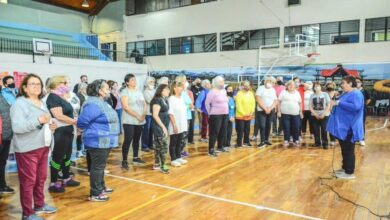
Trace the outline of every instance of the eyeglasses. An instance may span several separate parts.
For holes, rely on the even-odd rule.
[[[27,86],[39,86],[40,88],[41,84],[42,83],[28,83]]]

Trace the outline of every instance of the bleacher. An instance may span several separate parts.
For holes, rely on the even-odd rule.
[[[24,26],[20,27],[18,25],[2,24],[0,22],[0,53],[8,53],[31,54],[33,53],[33,43],[32,45],[33,38],[46,39],[53,41],[53,52],[52,56],[57,57],[63,57],[84,59],[105,60],[110,60],[104,55],[98,49],[88,42],[89,37],[87,35],[62,32],[36,27],[28,27]]]

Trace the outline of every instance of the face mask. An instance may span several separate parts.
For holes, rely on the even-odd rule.
[[[153,89],[155,88],[153,84],[149,84],[148,87],[148,88],[152,90]]]
[[[198,87],[201,87],[201,83],[196,83],[197,88]]]
[[[232,92],[227,92],[227,94],[229,97],[233,97],[234,93]]]
[[[15,88],[15,83],[10,83],[12,84],[8,84],[7,87],[12,89]]]
[[[63,85],[60,86],[55,90],[52,92],[57,95],[62,96],[66,94],[71,91],[71,88],[67,86]]]
[[[321,87],[315,87],[315,92],[321,92]]]
[[[270,83],[266,83],[265,87],[269,89],[272,88],[272,84]]]
[[[283,82],[281,81],[277,81],[278,86],[279,85],[283,85]]]
[[[184,87],[186,90],[189,86],[189,83],[187,82],[185,82]]]

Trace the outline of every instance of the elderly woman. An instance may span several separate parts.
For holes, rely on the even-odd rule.
[[[181,153],[184,147],[184,141],[183,141],[185,133],[188,129],[187,118],[187,106],[183,97],[182,94],[184,91],[184,84],[180,81],[174,81],[171,88],[171,95],[168,100],[169,108],[168,114],[170,119],[169,130],[170,137],[169,150],[170,155],[171,159],[171,165],[175,167],[181,166],[187,163],[188,161],[182,158]]]
[[[278,108],[279,106],[278,116],[282,118],[283,127],[284,131],[284,141],[283,146],[286,147],[289,145],[289,140],[292,135],[293,138],[293,142],[295,146],[300,146],[299,136],[300,128],[300,121],[303,116],[302,111],[301,105],[302,101],[301,96],[299,92],[296,88],[294,81],[289,81],[286,85],[286,89],[280,94],[279,99],[279,103]]]
[[[71,177],[69,172],[71,163],[70,159],[72,154],[72,147],[74,127],[77,121],[74,117],[74,110],[71,104],[67,100],[71,91],[70,81],[67,76],[53,76],[50,80],[49,86],[50,92],[46,100],[47,108],[49,109],[54,120],[58,126],[54,134],[54,147],[52,153],[50,164],[51,178],[51,182],[49,187],[49,191],[55,193],[61,193],[65,192],[65,186],[72,187],[81,185]],[[58,179],[59,171],[62,171],[63,182]]]
[[[233,126],[233,124],[235,120],[235,108],[234,91],[232,86],[231,85],[227,85],[225,89],[227,94],[228,100],[228,106],[229,110],[227,127],[225,143],[224,146],[227,147],[231,147],[231,141]]]
[[[162,84],[169,85],[169,78],[167,77],[162,77],[160,78],[159,78],[157,82],[157,86],[162,85]]]
[[[122,150],[122,169],[128,170],[129,168],[127,160],[130,144],[132,144],[133,150],[133,165],[138,166],[146,164],[139,156],[139,143],[142,133],[146,115],[147,111],[146,107],[146,103],[142,92],[137,89],[137,81],[135,75],[131,74],[127,74],[124,80],[127,87],[121,91],[121,100],[123,108],[122,120],[124,132],[124,140]]]
[[[256,92],[256,97],[257,109],[259,112],[258,117],[260,132],[260,143],[258,147],[262,148],[268,145],[272,145],[269,139],[270,134],[271,130],[272,119],[274,118],[275,113],[275,109],[278,103],[277,98],[276,91],[274,87],[276,81],[274,77],[267,77],[264,81],[264,86],[259,87]]]
[[[0,127],[0,194],[7,194],[14,193],[14,189],[10,188],[12,187],[7,186],[6,181],[5,175],[6,165],[8,159],[10,148],[12,137],[13,136],[11,126],[10,110],[11,106],[6,100],[0,92],[0,122],[1,120]]]
[[[250,86],[250,81],[241,81],[241,90],[237,93],[236,98],[236,121],[237,143],[237,147],[247,146],[249,147],[251,146],[249,138],[250,127],[250,123],[253,118],[255,107],[255,98]]]
[[[218,156],[215,150],[215,144],[218,139],[218,145],[217,150],[221,152],[226,152],[224,147],[226,135],[226,130],[228,118],[228,111],[229,113],[228,104],[228,98],[226,94],[226,90],[224,88],[224,78],[221,76],[216,76],[212,81],[213,88],[208,94],[205,103],[206,109],[208,113],[209,117],[209,125],[210,129],[209,138],[210,136],[209,145],[209,156],[214,157]]]
[[[152,150],[153,148],[153,132],[152,128],[153,124],[152,116],[150,108],[150,104],[153,97],[156,91],[155,86],[155,78],[148,76],[146,79],[144,87],[143,93],[145,100],[147,106],[146,107],[147,111],[145,119],[145,124],[143,129],[142,138],[142,151],[149,152],[151,148]]]
[[[211,84],[209,80],[206,79],[202,81],[202,90],[199,94],[198,98],[196,99],[195,106],[197,110],[201,115],[202,120],[201,123],[201,142],[208,142],[207,136],[208,130],[208,113],[205,106],[205,101],[210,88],[211,88]]]
[[[184,90],[182,93],[182,97],[186,105],[187,111],[187,121],[188,127],[185,133],[184,132],[183,146],[184,146],[182,151],[181,154],[182,157],[187,158],[189,155],[184,149],[187,143],[189,131],[191,131],[188,129],[192,119],[192,109],[194,109],[193,100],[193,95],[191,91],[189,89],[189,84],[185,75],[181,75],[176,77],[175,81],[180,82],[184,85]]]
[[[42,80],[36,74],[29,74],[23,79],[19,96],[11,109],[11,113],[12,127],[14,134],[13,140],[16,159],[18,166],[18,173],[20,185],[20,197],[23,214],[22,220],[39,220],[44,219],[36,215],[40,213],[55,213],[57,209],[46,204],[44,200],[44,187],[47,176],[47,165],[49,149],[52,139],[52,133],[56,128],[56,124],[51,122],[51,117],[49,111],[44,103],[41,99],[43,96],[42,90],[43,86]]]
[[[313,121],[312,115],[309,103],[310,103],[311,96],[313,95],[313,84],[311,81],[307,81],[304,85],[304,105],[303,114],[304,116],[302,120],[302,135],[305,136],[306,134],[307,128],[307,124],[309,124],[309,126],[310,138],[314,134]]]
[[[346,179],[354,179],[355,161],[355,142],[361,141],[364,136],[363,122],[364,108],[364,96],[356,87],[357,85],[355,77],[348,76],[343,79],[341,86],[344,92],[337,101],[334,100],[330,103],[334,106],[328,122],[327,129],[330,133],[338,139],[341,147],[342,159],[342,168],[336,171],[337,178]]]
[[[110,90],[108,85],[105,80],[96,80],[89,84],[88,87],[87,94],[89,95],[89,99],[85,102],[78,120],[77,125],[80,129],[83,129],[83,140],[90,156],[90,201],[98,201],[96,202],[106,201],[110,198],[106,194],[113,193],[113,190],[105,186],[104,175],[104,171],[107,161],[110,149],[114,147],[118,147],[118,140],[120,131],[119,126],[119,120],[116,111],[104,101],[105,98],[110,96]]]

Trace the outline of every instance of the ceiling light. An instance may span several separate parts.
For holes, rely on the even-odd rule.
[[[87,0],[84,0],[81,6],[85,8],[89,8],[90,6]]]

